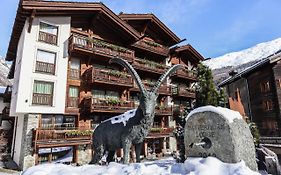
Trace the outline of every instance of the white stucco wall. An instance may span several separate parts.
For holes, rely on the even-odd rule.
[[[27,32],[28,26],[28,22],[26,22],[25,26],[21,35],[20,41],[18,47],[17,62],[16,66],[13,90],[11,106],[11,115],[15,116],[22,113],[64,113],[65,107],[66,86],[67,78],[67,72],[68,58],[66,54],[67,52],[65,45],[67,44],[68,39],[70,35],[70,17],[43,17],[39,18],[34,18],[30,34]],[[54,82],[53,101],[53,106],[32,105],[32,101],[33,87],[34,80],[43,81]],[[56,68],[55,75],[51,75],[39,73],[35,73],[36,57],[37,49],[40,49],[57,53],[56,62]],[[40,21],[54,25],[58,26],[58,45],[53,45],[41,42],[38,41],[39,29],[39,23]]]
[[[17,118],[17,125],[13,126],[15,127],[14,129],[14,133],[15,141],[12,146],[14,152],[12,153],[14,157],[13,156],[13,160],[19,165],[20,159],[21,148],[22,142],[22,134],[24,121],[24,117],[23,116],[25,115],[21,115],[15,118]]]

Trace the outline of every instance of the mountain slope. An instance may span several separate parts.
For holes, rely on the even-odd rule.
[[[0,86],[3,86],[12,85],[12,80],[9,80],[7,77],[9,72],[10,66],[7,64],[6,63],[4,59],[0,57]]]
[[[237,66],[253,61],[259,60],[268,56],[275,53],[276,52],[281,49],[281,38],[279,38],[274,40],[258,44],[250,48],[242,50],[237,52],[232,52],[203,62],[207,65],[212,69],[217,69],[225,67],[230,66],[232,67]]]
[[[279,38],[274,40],[258,44],[250,48],[235,52],[233,52],[223,55],[219,57],[204,61],[203,63],[211,68],[213,73],[215,83],[217,84],[228,77],[229,77],[228,73],[233,70],[235,70],[239,72],[254,64],[260,60],[269,56],[275,53],[280,50],[281,50],[281,38]]]

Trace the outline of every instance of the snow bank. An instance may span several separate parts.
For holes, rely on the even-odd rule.
[[[209,111],[217,113],[223,116],[223,117],[229,121],[229,123],[232,123],[234,119],[243,119],[239,112],[231,110],[227,108],[220,107],[216,107],[210,105],[206,106],[205,106],[197,108],[191,111],[186,118],[187,121],[189,117],[196,113]]]
[[[189,158],[183,163],[177,163],[171,158],[152,162],[140,163],[134,163],[127,165],[120,164],[116,163],[111,163],[107,166],[90,165],[86,165],[78,167],[68,165],[58,164],[46,164],[32,167],[23,172],[22,175],[102,175],[142,175],[193,175],[252,175],[258,175],[259,173],[251,171],[245,164],[244,162],[234,164],[230,164],[224,163],[217,159],[212,157],[206,158]]]

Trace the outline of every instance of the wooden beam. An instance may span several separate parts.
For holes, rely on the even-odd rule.
[[[35,18],[36,10],[33,10],[30,17],[29,18],[28,23],[29,21],[28,32],[29,33],[30,33],[32,28],[33,19]]]

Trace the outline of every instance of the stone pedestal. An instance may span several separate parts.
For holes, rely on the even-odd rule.
[[[236,163],[242,160],[245,162],[248,167],[255,171],[257,170],[257,166],[255,156],[255,149],[252,135],[247,124],[242,118],[239,113],[235,113],[232,111],[224,108],[224,109],[213,107],[207,106],[209,107],[203,107],[200,109],[195,109],[195,112],[191,112],[187,119],[184,136],[185,144],[185,151],[187,157],[204,157],[211,156],[216,157],[222,161],[228,163]],[[236,117],[232,117],[235,115],[239,115]],[[221,112],[221,110],[225,112]]]

